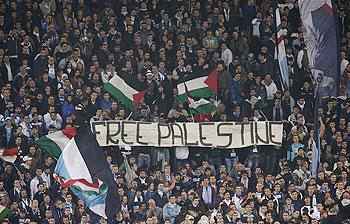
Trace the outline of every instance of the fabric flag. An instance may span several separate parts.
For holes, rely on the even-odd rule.
[[[317,90],[317,94],[315,98],[319,99],[323,97],[333,96],[337,97],[339,83],[340,71],[340,60],[339,39],[338,25],[336,11],[334,8],[335,4],[332,4],[332,0],[299,0],[299,7],[300,15],[303,27],[303,35],[308,57],[310,70],[312,74],[313,80]]]
[[[196,101],[189,97],[188,98],[190,113],[193,114],[202,114],[212,112],[216,110],[216,106],[214,104],[207,100],[202,98],[200,100]]]
[[[60,157],[61,153],[64,149],[68,143],[76,134],[76,128],[66,128],[47,135],[42,137],[36,141],[35,142],[39,147],[41,149],[47,152],[52,156],[57,159]]]
[[[186,90],[187,87],[188,94],[190,97],[201,98],[209,97],[214,95],[217,94],[217,78],[218,74],[216,69],[215,69],[211,71],[211,73],[203,76],[199,76],[199,77],[195,75],[191,76],[191,75],[187,76],[177,85],[178,91],[178,95],[179,103],[183,103],[187,101],[187,97]]]
[[[72,191],[79,199],[83,200],[90,210],[99,215],[106,218],[115,216],[116,212],[120,206],[120,202],[116,184],[111,171],[105,159],[103,152],[90,129],[85,125],[79,128],[76,136],[71,139],[63,151],[57,162],[54,173],[54,177],[63,187],[69,187]]]
[[[13,147],[13,148],[1,150],[0,153],[0,158],[4,161],[6,162],[13,163],[16,161],[18,153],[18,147]]]
[[[5,207],[2,205],[0,205],[0,221],[5,220],[3,219],[7,218],[7,216],[10,211],[10,209],[6,207]]]
[[[131,110],[132,110],[138,106],[141,100],[144,96],[146,92],[146,90],[142,90],[141,88],[136,85],[136,80],[133,80],[125,78],[124,79],[118,75],[115,75],[114,77],[109,80],[109,82],[104,85],[104,89],[111,94],[123,104],[129,108]]]
[[[323,97],[337,96],[340,78],[340,50],[338,22],[338,17],[336,14],[335,4],[333,4],[332,0],[299,0],[299,10],[303,28],[303,35],[312,78],[315,87],[314,100],[314,114],[317,114],[318,106]],[[315,142],[313,147],[313,164],[315,155],[319,156],[320,142],[318,117],[314,115],[314,138]],[[315,176],[315,167],[317,167],[319,160],[317,160],[317,166],[312,164],[312,171]]]
[[[313,139],[312,146],[312,157],[311,172],[312,176],[316,176],[317,174],[318,167],[320,159],[320,154],[318,149],[317,146],[316,142]]]
[[[279,7],[276,7],[275,13],[277,32],[277,46],[278,60],[281,77],[283,86],[282,84],[283,89],[289,89],[289,77],[287,60],[285,46],[283,30],[282,28]]]
[[[256,108],[260,110],[261,108],[262,110],[263,102],[263,98],[262,100],[261,96],[255,97],[257,96],[252,96],[249,101],[247,98],[245,101],[250,104],[251,104],[252,109]]]

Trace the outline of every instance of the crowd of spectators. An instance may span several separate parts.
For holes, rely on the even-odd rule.
[[[44,224],[95,223],[107,223],[105,219],[95,216],[69,189],[60,187],[52,178],[56,160],[36,146],[34,142],[41,137],[68,127],[73,127],[83,120],[121,120],[128,119],[153,122],[258,121],[282,121],[285,127],[282,147],[264,146],[225,150],[187,147],[162,148],[136,147],[131,148],[105,147],[106,158],[115,177],[122,207],[108,223],[186,224],[232,223],[285,224],[350,223],[350,179],[349,175],[350,107],[350,66],[348,60],[350,53],[350,5],[347,0],[337,2],[341,43],[341,78],[338,98],[324,99],[315,111],[313,89],[304,41],[297,0],[278,0],[288,62],[289,88],[282,88],[276,56],[276,29],[272,1],[268,0],[76,0],[6,0],[0,2],[0,146],[4,149],[17,146],[20,152],[14,164],[2,162],[0,170],[0,204],[12,210],[1,223],[40,223]],[[191,116],[187,105],[178,103],[177,83],[186,77],[209,72],[218,69],[218,94],[211,99],[217,106],[216,112]],[[148,91],[137,109],[131,111],[103,90],[103,85],[116,74]],[[319,121],[320,149],[320,166],[315,177],[311,175],[314,118]],[[75,108],[83,104],[84,116]]]

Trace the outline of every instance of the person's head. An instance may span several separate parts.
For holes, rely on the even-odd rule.
[[[45,210],[45,217],[46,219],[50,219],[52,217],[52,213],[50,209],[46,209],[48,210]]]
[[[293,106],[293,112],[292,110],[293,114],[297,114],[301,111],[300,110],[299,106]]]
[[[175,195],[171,195],[169,199],[169,201],[171,204],[175,204],[176,202],[176,196]]]
[[[193,216],[189,214],[187,214],[185,218],[185,220],[186,224],[190,224],[194,223],[195,220]]]
[[[96,101],[96,100],[98,96],[96,92],[92,92],[90,96],[91,97],[91,101]]]
[[[236,79],[234,80],[240,81],[241,79],[241,74],[240,73],[236,73],[234,77]]]
[[[62,209],[62,201],[60,199],[56,199],[55,202],[55,207],[58,209]]]
[[[65,216],[69,216],[73,213],[71,213],[71,209],[69,207],[65,207],[67,208],[64,208],[64,214]]]
[[[71,203],[73,198],[73,197],[71,193],[67,193],[66,198],[66,202]]]
[[[148,202],[149,208],[155,208],[156,207],[156,203],[154,199],[150,199]]]
[[[300,105],[304,105],[305,103],[305,98],[301,96],[301,98],[300,96],[298,102]]]
[[[140,211],[145,212],[147,208],[146,203],[141,203],[139,209]]]
[[[241,107],[239,105],[235,105],[234,108],[234,112],[236,113],[240,113],[241,111]]]
[[[265,187],[264,190],[264,195],[269,196],[267,197],[271,196],[271,189],[267,187]]]
[[[323,181],[321,185],[322,189],[326,191],[330,188],[329,187],[328,181]]]
[[[262,77],[260,75],[256,75],[255,78],[255,80],[256,84],[260,85],[262,80]]]
[[[334,183],[337,181],[337,175],[334,173],[333,172],[330,176],[330,180],[333,184]]]
[[[40,168],[36,168],[35,173],[37,177],[40,177],[42,174],[42,169]]]
[[[224,194],[224,198],[225,200],[229,200],[231,197],[231,195],[229,191],[226,191]]]
[[[276,108],[280,108],[281,104],[281,99],[277,98],[276,97],[274,101],[274,105]]]

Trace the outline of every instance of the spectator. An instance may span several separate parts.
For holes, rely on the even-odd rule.
[[[172,222],[173,224],[176,217],[176,216],[180,214],[180,206],[176,204],[176,197],[173,195],[171,195],[168,203],[164,205],[163,210],[163,216],[165,220],[170,220],[171,224]]]

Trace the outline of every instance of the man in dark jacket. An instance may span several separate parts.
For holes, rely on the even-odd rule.
[[[260,60],[258,68],[259,75],[263,77],[267,74],[274,74],[273,64],[267,57],[266,53],[260,53],[259,56],[259,60]]]
[[[237,73],[234,78],[231,85],[231,100],[234,105],[239,104],[243,101],[243,86],[241,82],[241,74]]]
[[[98,93],[94,92],[91,94],[91,98],[88,103],[86,107],[86,109],[88,113],[90,118],[95,115],[96,115],[96,113],[100,106],[98,105],[100,105],[97,100],[97,94]]]
[[[40,52],[39,56],[36,57],[33,64],[33,76],[36,82],[39,82],[42,75],[47,68],[48,64],[48,48],[46,47],[42,47]]]
[[[220,61],[217,66],[218,76],[218,92],[219,98],[223,99],[225,95],[225,92],[228,92],[231,86],[232,82],[232,77],[230,73],[224,69],[224,65],[223,61]]]

